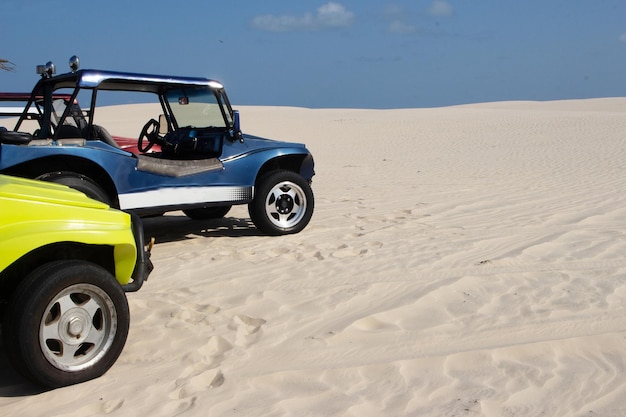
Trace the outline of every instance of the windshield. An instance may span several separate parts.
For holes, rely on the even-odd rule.
[[[212,90],[204,87],[200,88],[178,88],[167,91],[167,98],[178,127],[183,128],[187,127],[196,128],[225,128],[227,127],[220,103]]]

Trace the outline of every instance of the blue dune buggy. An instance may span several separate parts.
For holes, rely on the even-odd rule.
[[[12,129],[0,128],[0,173],[65,184],[113,207],[145,216],[180,210],[193,219],[223,218],[233,205],[247,204],[250,217],[257,229],[266,234],[275,235],[297,233],[304,229],[312,217],[314,200],[311,183],[314,172],[313,157],[305,145],[270,140],[241,133],[239,112],[233,110],[222,84],[211,79],[139,74],[96,70],[78,69],[78,59],[72,56],[69,73],[56,75],[52,63],[37,67],[41,77],[30,94],[0,93],[0,101],[23,101],[16,124]],[[153,113],[139,118],[134,110],[107,119],[107,105],[121,103],[153,103],[147,107]],[[116,132],[124,129],[138,132],[136,138],[129,138]],[[13,115],[0,109],[0,116]],[[89,107],[81,108],[79,103],[89,103]]]

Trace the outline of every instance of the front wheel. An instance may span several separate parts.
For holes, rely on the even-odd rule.
[[[53,388],[75,384],[101,376],[115,363],[125,344],[128,334],[130,319],[128,304],[121,286],[108,271],[92,263],[81,261],[56,261],[37,268],[25,278],[12,297],[3,327],[4,346],[10,360],[24,376],[39,384]]]
[[[271,172],[263,176],[257,183],[254,200],[248,206],[250,216],[257,229],[269,235],[280,235],[298,233],[306,227],[312,217],[314,206],[314,199],[312,189],[306,180],[294,172],[281,170]]]

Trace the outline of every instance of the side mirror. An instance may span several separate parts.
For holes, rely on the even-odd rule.
[[[238,140],[243,143],[243,135],[241,129],[240,114],[238,110],[233,110],[233,128],[230,133],[232,140]]]
[[[240,120],[240,114],[238,110],[233,110],[233,114],[234,120],[233,119],[234,125],[235,132],[236,131],[241,131]]]

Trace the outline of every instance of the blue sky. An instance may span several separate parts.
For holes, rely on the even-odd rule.
[[[0,72],[0,91],[29,91],[37,78],[34,71],[37,64],[54,61],[59,72],[66,72],[68,58],[75,53],[81,59],[81,67],[173,75],[204,76],[224,82],[234,104],[328,107],[378,108],[431,107],[490,101],[515,100],[547,100],[626,96],[626,0],[343,0],[331,1],[259,0],[221,1],[97,0],[77,2],[33,0],[2,0],[0,11],[2,18],[0,56],[15,63],[14,72]]]

